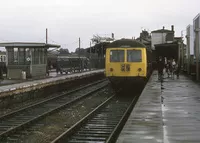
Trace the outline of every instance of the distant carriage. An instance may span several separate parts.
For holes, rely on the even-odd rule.
[[[74,72],[79,71],[85,69],[89,68],[88,67],[88,58],[84,57],[80,57],[80,58],[77,56],[67,56],[61,55],[63,56],[58,56],[57,58],[57,62],[56,71],[61,73],[61,74],[65,72],[66,74],[70,72]]]
[[[2,78],[3,74],[7,74],[6,60],[6,52],[4,52],[0,51],[0,75]]]

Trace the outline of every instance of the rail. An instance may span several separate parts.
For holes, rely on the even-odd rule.
[[[56,97],[51,98],[33,105],[23,108],[0,117],[0,141],[3,140],[8,137],[11,133],[15,132],[44,117],[57,111],[62,109],[67,106],[72,104],[80,100],[105,87],[108,83],[105,79],[104,79],[88,85],[84,86],[68,92],[62,94]]]
[[[130,100],[130,98],[126,99],[118,97],[114,95],[108,99],[96,108],[90,113],[85,117],[62,134],[53,141],[51,143],[75,142],[105,142],[109,143],[115,141],[120,131],[125,123],[139,96],[139,95],[136,96]]]

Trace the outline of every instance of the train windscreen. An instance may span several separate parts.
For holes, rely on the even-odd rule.
[[[111,50],[110,53],[110,62],[124,62],[124,50]]]
[[[142,59],[141,50],[127,50],[127,62],[142,62]]]

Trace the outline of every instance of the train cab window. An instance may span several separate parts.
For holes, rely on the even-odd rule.
[[[142,62],[142,59],[141,50],[127,50],[127,62]]]
[[[111,50],[110,53],[110,62],[124,62],[124,50]]]

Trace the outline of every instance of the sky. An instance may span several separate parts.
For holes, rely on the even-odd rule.
[[[170,30],[172,25],[174,25],[175,32],[175,36],[181,36],[181,30],[185,36],[185,32],[187,25],[192,24],[195,16],[200,12],[199,8],[200,4],[200,0],[98,0],[100,1],[94,0],[2,0],[0,6],[0,42],[45,42],[45,29],[48,28],[48,43],[55,44],[60,44],[63,48],[67,48],[71,51],[74,51],[78,46],[78,38],[81,37],[81,48],[85,48],[89,47],[90,39],[97,34],[101,36],[111,36],[111,33],[114,33],[116,39],[138,37],[142,29],[146,29],[150,31],[161,29],[164,25],[165,28]]]

